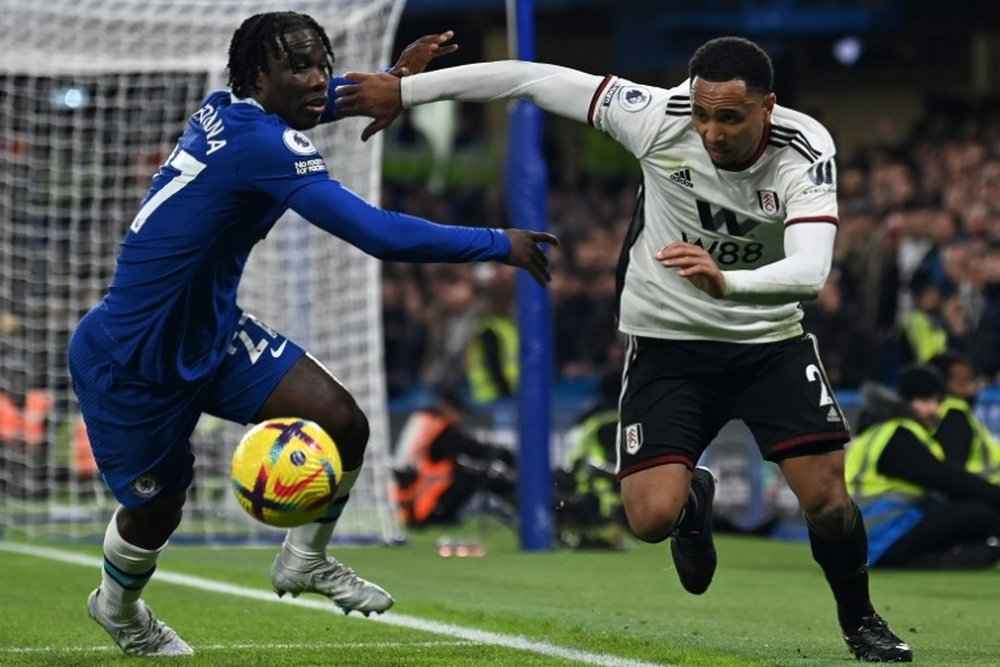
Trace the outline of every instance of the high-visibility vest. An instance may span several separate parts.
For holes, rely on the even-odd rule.
[[[925,313],[915,309],[903,321],[902,328],[916,358],[916,363],[925,363],[935,356],[947,350],[948,340],[947,330],[935,322]]]
[[[508,316],[487,316],[481,320],[477,334],[470,343],[466,353],[467,376],[473,398],[477,403],[488,404],[501,398],[501,389],[491,374],[486,359],[485,347],[482,341],[482,334],[488,331],[493,332],[498,339],[501,370],[508,386],[515,392],[519,379],[519,340],[517,327]]]
[[[996,484],[1000,484],[1000,443],[987,426],[974,416],[968,402],[958,396],[949,396],[940,404],[939,415],[943,420],[947,413],[953,410],[958,411],[965,419],[969,425],[973,435],[968,457],[964,464],[965,469],[969,472],[983,477]]]
[[[395,487],[397,504],[402,522],[407,525],[422,524],[430,518],[440,498],[453,484],[455,463],[449,459],[431,460],[431,449],[434,442],[455,421],[429,411],[419,411],[410,416],[400,435],[394,467],[398,469],[406,468],[417,475],[414,480],[404,485],[397,483]]]
[[[598,498],[601,517],[610,517],[621,504],[620,498],[612,479],[602,476],[595,475],[589,467],[606,468],[610,465],[605,448],[599,438],[600,430],[607,425],[617,423],[619,417],[617,409],[609,409],[596,412],[576,426],[567,434],[567,438],[576,442],[565,458],[565,466],[573,470],[576,484],[576,492],[581,495],[591,493]]]
[[[896,418],[872,425],[848,445],[845,461],[845,476],[848,489],[861,511],[869,538],[869,562],[875,564],[888,549],[919,522],[923,515],[918,505],[925,495],[923,489],[904,480],[884,475],[878,471],[878,461],[890,439],[901,428],[910,431],[940,462],[945,460],[944,451],[922,424],[907,418]]]

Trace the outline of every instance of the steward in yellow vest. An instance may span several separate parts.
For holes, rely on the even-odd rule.
[[[500,399],[512,397],[516,393],[519,380],[519,335],[517,327],[513,319],[505,315],[484,315],[481,320],[475,337],[470,341],[466,355],[467,378],[473,399],[480,404],[490,404]]]
[[[861,510],[869,536],[869,564],[890,567],[913,566],[956,567],[988,566],[1000,558],[1000,551],[989,546],[989,537],[1000,536],[1000,486],[995,486],[947,461],[943,450],[932,434],[944,389],[940,373],[927,365],[905,369],[900,375],[898,391],[900,401],[892,407],[893,413],[873,422],[865,417],[871,414],[874,394],[866,391],[866,414],[862,416],[861,434],[849,444],[845,461],[845,474],[848,490]]]
[[[617,402],[620,389],[620,374],[615,370],[602,377],[600,397],[596,404],[580,416],[565,437],[568,448],[561,467],[556,476],[557,501],[556,516],[560,542],[567,547],[586,549],[623,549],[625,545],[625,517],[615,473],[617,460],[616,443],[619,416]]]
[[[977,381],[973,367],[967,359],[955,353],[947,353],[936,356],[931,362],[942,374],[945,380],[946,396],[939,409],[940,421],[935,436],[944,450],[947,459],[965,468],[968,472],[981,476],[995,484],[1000,484],[1000,442],[984,423],[975,417],[972,411],[981,382]]]
[[[914,297],[914,309],[900,321],[902,338],[910,357],[914,363],[924,364],[936,355],[945,351],[948,346],[948,332],[942,321],[941,312],[943,298],[940,288],[933,284],[924,276],[914,276],[911,287]]]

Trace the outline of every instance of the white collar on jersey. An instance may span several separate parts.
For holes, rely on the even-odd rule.
[[[264,111],[264,109],[260,103],[252,97],[244,98],[238,98],[235,94],[231,92],[230,95],[232,104],[241,103],[251,104]]]

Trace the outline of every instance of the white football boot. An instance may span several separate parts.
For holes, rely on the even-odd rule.
[[[366,616],[373,612],[381,613],[389,609],[394,603],[392,596],[381,587],[358,576],[353,570],[332,557],[305,562],[287,554],[282,548],[275,558],[271,570],[272,586],[279,597],[289,592],[295,597],[304,592],[311,592],[326,596],[347,614],[356,610]]]
[[[193,649],[168,626],[156,618],[152,610],[146,606],[142,600],[138,600],[138,613],[134,618],[124,622],[119,622],[106,617],[97,601],[101,590],[97,588],[88,597],[88,613],[112,638],[125,654],[140,656],[186,656],[195,654]]]

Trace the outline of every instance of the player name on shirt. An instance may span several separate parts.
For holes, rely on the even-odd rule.
[[[218,109],[209,103],[204,105],[192,115],[192,119],[200,125],[205,132],[205,136],[208,146],[206,155],[210,155],[226,146],[226,140],[214,138],[224,131],[225,127]]]

